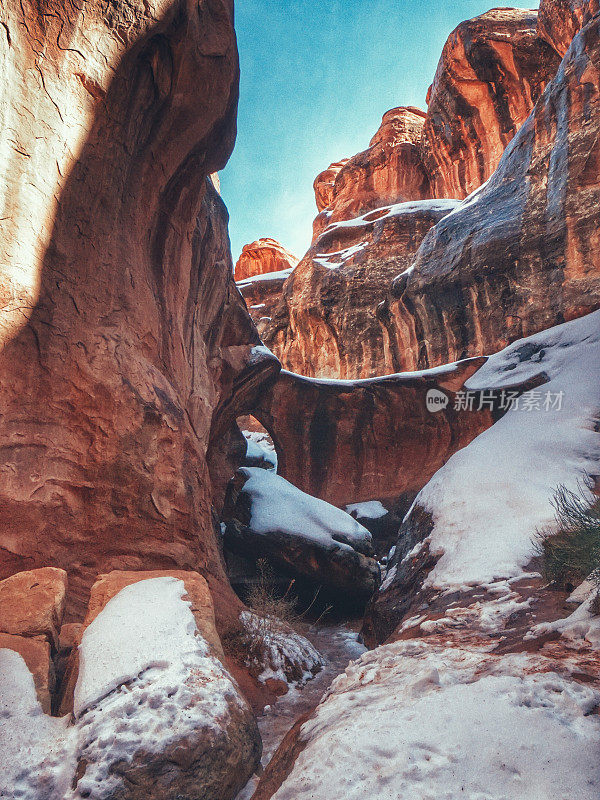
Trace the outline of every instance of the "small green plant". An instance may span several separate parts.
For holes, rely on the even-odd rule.
[[[548,581],[568,589],[573,587],[589,577],[600,590],[600,497],[591,501],[589,487],[580,486],[577,493],[560,486],[555,493],[552,503],[555,511],[555,523],[537,533],[537,544],[538,554],[543,558],[543,574]]]

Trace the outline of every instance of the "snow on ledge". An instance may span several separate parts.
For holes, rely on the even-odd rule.
[[[361,551],[370,546],[372,541],[370,532],[344,511],[322,500],[306,494],[281,477],[272,472],[260,468],[244,467],[239,471],[249,477],[242,489],[252,497],[251,521],[250,527],[257,534],[265,534],[276,531],[280,531],[296,537],[305,538],[329,548],[335,543],[341,547],[353,547]]]

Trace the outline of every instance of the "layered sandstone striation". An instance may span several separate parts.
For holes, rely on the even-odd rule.
[[[275,240],[270,238],[263,238],[245,245],[235,266],[235,278],[237,282],[256,276],[292,269],[297,265],[299,259]]]
[[[495,9],[459,25],[446,42],[428,98],[428,106],[421,148],[423,163],[431,181],[432,196],[463,198],[481,185],[495,170],[505,148],[530,113],[547,83],[556,73],[561,58],[548,43],[537,35],[537,11],[501,8]]]
[[[278,356],[288,369],[310,377],[357,379],[396,372],[399,360],[390,347],[384,352],[382,326],[375,310],[384,301],[386,288],[395,276],[410,265],[426,233],[457,204],[453,201],[424,201],[383,206],[351,220],[331,224],[319,237],[285,283],[277,306],[270,314],[271,318],[258,326],[264,341]]]
[[[10,1],[0,8],[1,118],[0,251],[3,304],[0,362],[0,444],[3,454],[0,482],[0,577],[49,564],[68,571],[67,616],[82,616],[89,589],[99,573],[117,569],[199,569],[210,583],[220,623],[237,608],[224,574],[214,532],[212,507],[218,507],[231,469],[219,444],[267,375],[279,369],[275,360],[253,348],[261,342],[234,284],[225,208],[208,176],[224,166],[234,143],[239,65],[230,3],[225,0],[155,0],[126,3],[46,4]]]
[[[386,374],[412,367],[421,358],[404,355],[406,342],[386,293],[393,278],[410,266],[428,230],[453,208],[439,201],[464,198],[492,176],[504,151],[558,69],[560,57],[549,40],[538,32],[538,12],[515,9],[496,9],[459,25],[446,42],[429,95],[427,113],[408,106],[388,111],[368,150],[331,166],[317,177],[314,186],[318,211],[311,248],[281,288],[281,299],[274,310],[275,285],[256,286],[250,300],[261,316],[259,333],[287,368],[309,376],[355,378]]]
[[[599,150],[600,98],[600,21],[596,17],[578,36],[567,53],[556,76],[504,154],[498,168],[487,184],[441,221],[424,239],[412,268],[394,281],[384,309],[393,322],[387,329],[396,351],[403,355],[403,369],[422,368],[481,353],[492,352],[517,339],[595,310],[600,304],[600,264],[597,253],[600,212]]]

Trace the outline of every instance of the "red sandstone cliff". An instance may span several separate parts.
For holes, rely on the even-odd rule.
[[[0,62],[3,66],[0,252],[3,306],[0,361],[0,576],[39,566],[61,566],[69,573],[68,614],[81,614],[89,588],[99,572],[113,569],[180,568],[200,570],[212,586],[219,620],[235,606],[224,574],[214,534],[212,508],[219,505],[223,481],[229,477],[218,443],[265,374],[278,368],[276,363],[251,351],[260,341],[234,284],[224,206],[207,176],[224,166],[235,141],[238,64],[231,3],[226,0],[157,0],[124,4],[87,2],[83,13],[75,4],[20,2],[10,0],[0,8]]]
[[[600,122],[600,22],[597,17],[583,30],[567,53],[556,76],[504,154],[490,181],[436,226],[424,240],[411,269],[394,282],[385,309],[394,322],[388,328],[403,369],[431,366],[467,356],[492,352],[521,337],[593,311],[600,306],[600,264],[596,245],[600,220],[599,126]]]
[[[244,245],[242,252],[235,266],[235,280],[239,282],[251,277],[291,269],[297,265],[298,259],[278,242],[270,238],[262,238],[252,243]]]
[[[453,208],[450,204],[423,202],[430,198],[462,198],[490,177],[509,143],[558,68],[560,57],[546,39],[538,34],[538,12],[498,8],[460,25],[447,40],[428,98],[427,114],[413,108],[396,108],[385,114],[380,128],[366,151],[331,166],[314,180],[318,214],[314,223],[312,247],[284,285],[278,306],[274,309],[275,286],[254,286],[250,301],[260,313],[260,335],[289,369],[311,376],[354,378],[390,373],[418,363],[420,356],[402,355],[406,345],[394,307],[386,298],[390,281],[411,265],[428,230]],[[443,328],[438,319],[430,321],[437,330]],[[415,205],[394,205],[419,200]],[[504,314],[512,316],[505,303]]]
[[[537,12],[505,8],[493,10],[459,25],[449,38],[443,50],[434,80],[429,92],[427,115],[421,145],[421,153],[427,173],[430,177],[433,196],[463,198],[483,183],[494,172],[505,148],[527,117],[548,82],[556,72],[560,59],[551,46],[537,35]]]

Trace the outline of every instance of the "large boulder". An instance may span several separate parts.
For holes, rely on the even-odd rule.
[[[56,647],[63,615],[67,586],[67,575],[64,570],[50,567],[46,567],[16,574],[0,582],[0,633],[31,637],[43,637]]]
[[[0,341],[0,445],[4,451],[0,482],[0,578],[24,569],[53,565],[69,572],[68,614],[71,619],[83,614],[89,590],[98,573],[116,569],[201,568],[211,582],[222,622],[236,604],[225,578],[215,538],[212,509],[223,501],[220,492],[233,472],[219,446],[223,436],[267,374],[279,369],[276,361],[255,348],[261,343],[233,282],[226,209],[208,176],[225,165],[235,139],[239,69],[230,0],[134,0],[125,4],[90,0],[82,13],[59,0],[43,5],[9,0],[0,7],[0,61],[3,77],[0,99],[0,150],[2,154],[0,259],[3,308]]]
[[[577,492],[596,478],[600,444],[597,428],[597,388],[600,375],[600,311],[518,341],[494,356],[466,382],[466,391],[504,392],[510,407],[498,421],[461,450],[454,454],[421,490],[402,525],[383,585],[367,614],[366,631],[371,641],[381,642],[398,630],[402,622],[414,616],[416,626],[428,618],[432,609],[419,621],[420,609],[434,607],[457,624],[465,615],[460,606],[473,606],[475,590],[480,600],[489,592],[499,601],[480,617],[471,610],[471,628],[478,622],[482,628],[524,609],[513,588],[538,576],[536,533],[555,523],[554,499],[558,490]],[[534,387],[517,397],[513,390],[515,379]],[[529,592],[539,594],[541,581]]]
[[[370,533],[354,519],[343,511],[303,492],[275,473],[258,468],[241,468],[232,483],[230,501],[227,510],[224,542],[226,550],[256,560],[265,559],[279,573],[307,581],[315,587],[323,586],[327,591],[366,601],[379,586],[379,567],[374,559]]]
[[[600,218],[600,133],[600,52],[599,21],[597,17],[575,38],[556,76],[506,150],[495,173],[485,185],[433,228],[423,241],[412,268],[394,281],[388,308],[396,338],[396,350],[404,355],[404,369],[431,367],[471,355],[497,351],[512,341],[597,309],[600,304],[600,278],[597,241]]]
[[[126,575],[105,578],[95,600],[106,599],[115,591],[103,608],[91,608],[91,619],[79,641],[79,672],[75,689],[72,722],[45,717],[35,699],[31,676],[20,656],[0,649],[0,708],[7,737],[0,756],[0,772],[23,797],[67,797],[97,800],[232,800],[260,762],[261,739],[252,712],[207,639],[200,632],[191,607],[199,600],[186,601],[187,588],[196,596],[200,588],[200,576],[192,576],[186,588],[181,578],[132,576],[135,582],[126,585]],[[1,792],[7,790],[0,777]]]
[[[0,648],[11,650],[21,656],[33,678],[38,700],[45,713],[51,713],[52,699],[56,686],[56,678],[53,657],[59,646],[59,634],[63,616],[67,586],[67,575],[64,570],[48,567],[18,573],[0,582]]]

